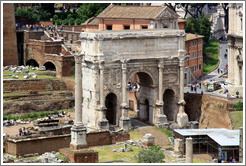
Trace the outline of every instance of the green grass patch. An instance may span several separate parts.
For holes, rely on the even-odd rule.
[[[232,126],[235,128],[233,129],[239,129],[239,127],[243,127],[243,111],[231,111],[230,114]]]
[[[167,135],[169,136],[167,137],[172,137],[172,133],[173,135],[172,131],[166,129],[160,128],[156,128],[158,129]]]
[[[17,120],[19,119],[24,120],[32,120],[44,117],[46,117],[52,113],[53,114],[57,114],[62,112],[63,111],[66,113],[71,112],[75,111],[73,110],[75,109],[66,109],[66,110],[62,110],[48,111],[40,112],[30,113],[17,115],[15,114],[5,115],[3,116],[3,120],[12,120],[10,119]]]
[[[11,77],[13,76],[11,75],[17,75],[18,77],[18,79],[24,79],[24,75],[27,75],[27,73],[14,73],[8,70],[5,70],[3,73],[3,75],[7,75],[8,76],[3,76],[4,79],[15,79]],[[37,78],[40,79],[53,79],[57,78],[55,76],[45,75],[37,75]],[[47,71],[42,71],[29,69],[29,72],[32,73],[40,73],[49,72]],[[27,79],[35,79],[31,77],[29,78]]]
[[[137,161],[135,156],[139,153],[141,149],[140,147],[128,145],[127,147],[129,148],[130,146],[133,150],[134,151],[120,152],[119,153],[119,149],[124,146],[124,143],[120,143],[118,144],[108,145],[97,147],[93,147],[91,148],[99,153],[99,162],[107,162],[128,163],[136,163]],[[116,149],[116,152],[113,152],[114,149]]]
[[[68,77],[72,78],[75,78],[75,74],[71,75]]]
[[[205,161],[198,159],[193,159],[193,163],[207,163]]]
[[[219,60],[219,40],[215,39],[210,39],[212,40],[209,40],[207,44],[204,47],[204,52],[206,53],[206,57],[205,55],[203,61],[204,62],[203,67],[203,74],[206,74],[210,72],[216,68],[218,64]]]

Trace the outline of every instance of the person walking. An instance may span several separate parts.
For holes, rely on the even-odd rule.
[[[217,69],[219,75],[220,72],[220,68]]]

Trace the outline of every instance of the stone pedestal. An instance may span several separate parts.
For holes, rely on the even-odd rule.
[[[179,105],[179,111],[177,115],[177,122],[180,128],[185,128],[189,121],[188,116],[184,111],[184,105],[186,104],[184,100],[182,100],[178,103]]]
[[[59,150],[59,154],[60,153],[68,157],[72,163],[98,163],[98,152],[91,150],[81,149],[83,150],[76,150],[69,148],[63,148]]]
[[[176,138],[178,139],[174,139],[174,151],[180,153],[182,153],[184,149],[184,145],[183,147],[184,144],[182,139]]]
[[[129,118],[120,118],[119,126],[126,132],[130,132],[129,131],[131,127],[131,122]]]
[[[109,123],[107,119],[106,120],[105,115],[106,107],[102,106],[99,111],[100,111],[99,116],[100,117],[98,121],[98,125],[99,129],[104,130],[109,130]]]
[[[143,136],[143,145],[148,147],[149,146],[153,146],[154,145],[155,137],[151,134],[145,134],[145,136]]]
[[[186,163],[193,163],[193,145],[192,138],[186,138]]]
[[[80,125],[76,124],[72,126],[71,131],[71,137],[70,148],[75,149],[75,150],[82,149],[87,147],[86,136],[86,129],[82,124]]]
[[[101,119],[103,120],[99,120],[98,123],[98,127],[103,130],[109,130],[109,124],[108,120],[104,119],[106,120]]]
[[[183,112],[179,112],[177,115],[177,122],[180,128],[184,128],[187,124],[189,122],[188,117],[188,115],[187,114]]]

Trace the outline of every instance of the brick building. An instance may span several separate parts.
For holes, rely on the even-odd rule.
[[[202,76],[203,74],[203,37],[205,36],[198,35],[196,34],[186,33],[185,42],[185,48],[187,52],[187,55],[189,55],[189,58],[186,60],[185,65],[186,69],[185,74],[185,81],[187,85],[197,78]],[[178,19],[178,21],[179,29],[180,29],[184,30],[186,21],[182,19]]]
[[[203,72],[203,38],[204,36],[199,35],[195,34],[187,33],[185,39],[185,46],[187,53],[190,57],[186,60],[185,65],[186,67],[189,66],[191,70],[195,77],[199,77],[202,76]]]
[[[165,6],[125,6],[109,5],[106,9],[99,14],[96,18],[88,19],[83,25],[85,26],[81,29],[85,31],[108,30],[118,30],[139,29],[158,29],[162,28],[179,29],[178,24],[178,20],[177,20],[179,16],[173,11],[169,8]]]

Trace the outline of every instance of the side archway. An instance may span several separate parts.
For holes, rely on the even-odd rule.
[[[56,66],[51,62],[46,62],[46,64],[45,62],[43,66],[45,66],[46,70],[56,71]]]
[[[167,117],[168,121],[174,121],[175,119],[175,94],[173,90],[172,89],[169,89],[165,90],[165,91],[163,95],[164,106],[163,107],[164,113]]]
[[[33,59],[29,59],[26,63],[26,65],[32,66],[35,67],[39,67],[39,65],[37,61]]]
[[[116,121],[117,105],[117,97],[114,93],[110,93],[106,96],[105,105],[107,109],[106,112],[106,118],[109,122],[109,124],[114,125],[116,125]]]

